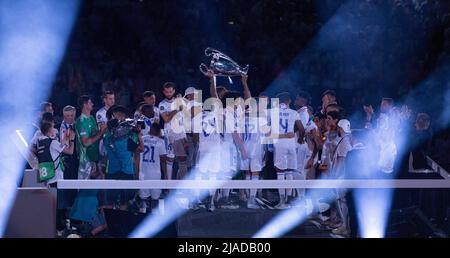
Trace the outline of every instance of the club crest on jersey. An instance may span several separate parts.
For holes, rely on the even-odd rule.
[[[161,106],[160,109],[162,112],[164,110],[164,106]]]
[[[98,117],[96,118],[101,119],[102,118],[100,114],[96,116]]]

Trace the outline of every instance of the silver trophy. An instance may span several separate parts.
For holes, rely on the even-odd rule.
[[[202,63],[199,67],[200,71],[205,75],[207,75],[209,69],[213,72],[214,76],[221,76],[228,77],[232,84],[231,77],[236,76],[246,75],[250,66],[248,65],[243,68],[239,65],[232,59],[223,53],[218,50],[209,47],[205,49],[205,56],[212,56],[212,59],[210,63],[209,67]]]

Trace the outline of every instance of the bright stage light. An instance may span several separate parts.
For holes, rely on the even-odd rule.
[[[392,200],[392,189],[355,189],[354,193],[357,210],[357,218],[360,229],[361,237],[366,238],[383,238],[385,235],[391,203],[389,200]]]
[[[48,96],[50,87],[65,51],[66,44],[79,6],[79,1],[42,1],[26,0],[24,1],[0,1],[0,8],[0,108],[0,139],[1,144],[0,151],[0,235],[3,235],[15,195],[18,180],[23,172],[24,160],[21,156],[20,152],[14,149],[14,141],[10,138],[16,134],[16,130],[21,130],[20,142],[30,138],[33,132],[31,123],[36,119],[36,110],[40,102]]]
[[[164,199],[164,214],[151,214],[131,233],[129,237],[134,238],[139,238],[152,237],[162,230],[168,225],[182,215],[187,211],[186,203],[180,203],[179,200],[187,200],[191,205],[197,197],[191,189],[187,190],[177,190],[171,191],[168,197]],[[209,164],[201,164],[205,167],[211,167],[213,162],[219,162],[213,159],[212,153],[207,153],[201,160],[202,163],[211,163]],[[197,171],[190,171],[184,179],[191,180],[195,180],[195,172],[198,173]],[[207,191],[201,191],[199,197],[200,200],[207,196]],[[219,183],[213,185],[212,189],[220,188]],[[183,183],[179,186],[182,187]]]

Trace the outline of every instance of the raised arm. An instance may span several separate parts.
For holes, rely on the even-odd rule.
[[[234,132],[233,134],[232,132],[232,137],[234,142],[241,154],[242,158],[243,159],[247,159],[248,157],[246,150],[244,146],[244,143],[241,137],[238,133]]]
[[[210,93],[211,97],[215,98],[219,98],[218,97],[216,86],[216,82],[215,77],[212,71],[210,70],[208,70],[207,75],[210,81]]]
[[[247,79],[248,81],[248,76],[243,74],[241,77],[241,80],[243,87],[244,98],[245,100],[251,98],[251,93],[248,86]]]

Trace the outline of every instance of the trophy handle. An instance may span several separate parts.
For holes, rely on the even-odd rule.
[[[234,60],[222,52],[216,49],[209,47],[208,46],[205,50],[205,55],[208,56],[213,56],[213,58],[219,60],[217,59],[223,58],[229,61],[235,65],[238,65]]]
[[[249,69],[249,65],[246,65],[246,66],[240,69],[242,74],[246,75],[247,74]]]
[[[213,54],[221,53],[221,52],[213,48],[209,47],[208,46],[205,50],[205,55],[208,56],[215,55]]]
[[[203,64],[200,64],[199,69],[206,77],[208,74],[208,68],[205,64],[201,63]]]

